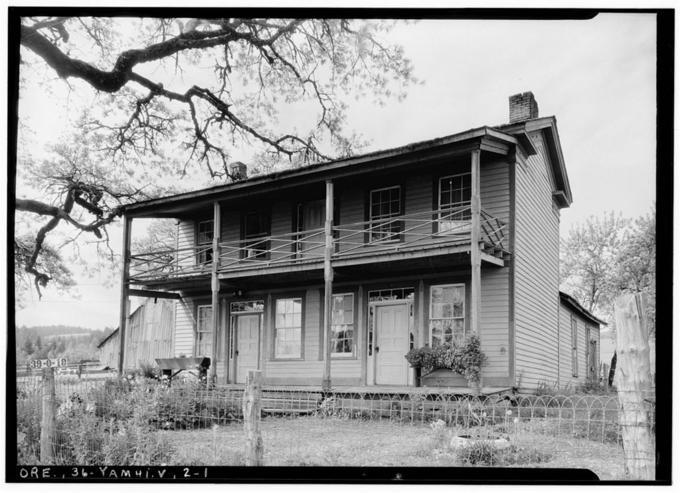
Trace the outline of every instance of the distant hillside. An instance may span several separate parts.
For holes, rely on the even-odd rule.
[[[93,332],[92,329],[82,327],[78,327],[61,325],[56,325],[52,326],[39,326],[25,327],[27,326],[17,327],[17,336],[20,332],[27,335],[44,337],[64,335],[89,334]]]
[[[33,359],[56,358],[66,357],[69,362],[97,359],[97,344],[114,330],[112,329],[92,330],[85,328],[59,325],[53,326],[19,327],[16,331],[16,353],[17,363],[21,364]]]

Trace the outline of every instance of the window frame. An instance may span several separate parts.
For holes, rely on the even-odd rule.
[[[334,333],[333,328],[334,325],[351,325],[352,335],[351,344],[352,350],[348,353],[333,352],[331,349],[331,358],[346,359],[355,358],[357,350],[357,335],[356,331],[357,327],[357,319],[356,315],[357,309],[356,303],[357,299],[354,292],[344,292],[340,293],[332,293],[332,299],[338,296],[351,296],[352,298],[351,304],[352,310],[352,324],[333,324],[332,316],[333,310],[331,306],[331,343],[335,338],[333,336]],[[333,300],[332,305],[333,307]]]
[[[379,221],[384,221],[404,215],[404,199],[403,186],[399,184],[378,188],[368,190],[368,205],[367,214],[368,230],[366,236],[366,242],[372,245],[376,244],[378,245],[394,243],[403,241],[403,234],[404,226],[403,222],[395,221],[396,224],[399,224],[399,231],[394,233],[388,233],[387,239],[374,239],[374,235],[381,232],[373,230],[375,223]],[[380,192],[397,189],[399,193],[398,201],[399,209],[398,213],[383,217],[373,217],[373,193]]]
[[[305,335],[305,298],[304,294],[286,294],[272,298],[271,317],[272,339],[270,357],[272,361],[297,361],[304,360],[305,349],[304,345]],[[300,300],[300,349],[299,356],[277,356],[276,352],[277,344],[277,339],[278,329],[276,323],[278,302],[284,300]],[[288,329],[296,327],[281,327]]]
[[[432,320],[451,320],[462,319],[463,323],[463,340],[466,336],[467,332],[467,302],[466,298],[467,294],[467,287],[465,283],[448,283],[446,284],[433,284],[429,286],[428,305],[428,317],[427,321],[428,329],[428,344],[430,347],[434,347],[432,337],[432,326],[431,324]],[[432,314],[432,296],[434,288],[446,288],[449,287],[459,287],[463,289],[463,307],[462,311],[463,313],[462,317],[442,317],[433,319]],[[452,331],[452,343],[456,342]],[[445,336],[442,332],[442,338]]]
[[[572,377],[579,377],[578,358],[578,321],[576,317],[571,313],[570,319],[571,341],[571,348],[572,370]]]
[[[212,304],[196,304],[196,337],[195,350],[194,352],[196,356],[205,356],[212,357],[212,342],[213,344],[212,335],[215,328],[211,326],[210,330],[201,330],[201,320],[208,320],[208,325],[212,326]],[[211,336],[209,343],[209,354],[200,354],[201,340],[201,334],[207,334]],[[208,319],[201,319],[201,313],[202,309],[207,309],[210,311],[210,315]],[[219,348],[219,341],[218,344],[218,360],[220,359]]]
[[[271,210],[267,209],[253,209],[241,212],[241,229],[240,233],[241,245],[241,253],[240,255],[242,260],[256,261],[263,260],[270,260],[271,254],[271,235],[272,223]],[[257,214],[258,218],[258,223],[262,224],[262,218],[265,218],[266,227],[264,232],[260,232],[256,235],[247,235],[248,215]],[[249,240],[255,244],[263,244],[259,254],[252,256],[247,256]]]
[[[444,180],[466,176],[470,176],[470,200],[466,201],[447,204],[447,207],[451,209],[465,205],[471,205],[472,193],[471,173],[470,171],[464,172],[441,176],[437,180],[437,184],[436,207],[438,212],[436,215],[436,220],[434,224],[435,233],[446,235],[449,231],[441,231],[440,225],[446,220],[442,218],[442,212],[444,208],[442,204],[442,187]],[[463,217],[459,221],[471,221],[471,210],[467,213],[463,213]],[[460,233],[468,231],[461,228]],[[461,190],[465,190],[464,189],[461,185]]]
[[[196,259],[197,265],[203,266],[211,264],[213,255],[212,249],[200,252],[198,251],[203,247],[212,245],[214,238],[214,219],[209,219],[196,221],[195,226],[196,227],[195,231]],[[210,223],[210,228],[204,232],[201,231],[201,226]],[[201,241],[201,236],[203,233],[209,236],[209,240]]]

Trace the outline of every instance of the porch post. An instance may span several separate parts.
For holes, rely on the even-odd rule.
[[[124,216],[123,237],[123,246],[122,250],[123,262],[121,278],[120,318],[119,321],[119,346],[118,373],[121,376],[124,370],[125,354],[125,345],[126,327],[129,316],[129,278],[130,256],[130,242],[132,218],[127,215]]]
[[[481,211],[480,188],[480,149],[472,150],[471,157],[471,298],[470,325],[471,333],[480,336],[481,309],[481,262],[480,239],[480,217]]]
[[[211,302],[212,306],[212,345],[209,380],[212,385],[216,383],[218,345],[218,336],[220,315],[219,310],[219,290],[220,288],[218,276],[219,260],[219,251],[221,220],[221,212],[219,202],[215,201],[213,205],[214,207],[213,222],[212,267],[211,286],[212,298]]]
[[[332,227],[333,213],[333,182],[330,180],[326,180],[326,198],[325,239],[324,266],[324,314],[323,318],[324,328],[324,368],[322,384],[323,391],[330,391],[331,385],[331,338],[332,294],[333,270],[331,263],[331,259],[333,247]]]

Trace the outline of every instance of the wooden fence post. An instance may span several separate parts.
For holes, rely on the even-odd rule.
[[[40,456],[41,464],[50,464],[54,463],[54,459],[56,446],[56,396],[54,372],[54,368],[51,367],[43,369],[42,384],[42,411],[41,422],[40,445]]]
[[[246,437],[246,445],[245,462],[246,466],[261,466],[263,461],[263,454],[264,450],[260,427],[261,411],[262,377],[262,371],[250,370],[246,382],[243,401],[243,409],[244,429]]]
[[[624,452],[624,469],[627,480],[655,480],[655,453],[648,415],[648,408],[645,401],[651,390],[651,381],[648,338],[648,332],[645,316],[645,300],[641,294],[626,294],[615,299],[615,316],[617,335],[617,370],[615,378],[620,407],[619,423],[621,427]]]

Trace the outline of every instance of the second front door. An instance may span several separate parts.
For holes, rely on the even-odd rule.
[[[251,315],[237,315],[236,320],[236,382],[245,384],[247,375],[249,370],[254,370],[258,369],[259,349],[260,314],[253,314]]]

